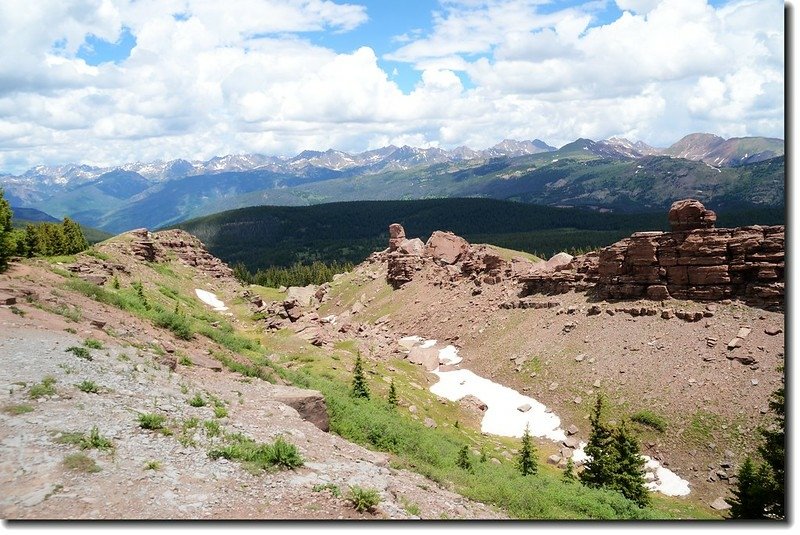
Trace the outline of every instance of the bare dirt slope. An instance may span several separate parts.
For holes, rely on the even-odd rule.
[[[225,354],[225,349],[201,335],[188,342],[174,337],[171,332],[65,287],[63,277],[52,272],[49,264],[39,261],[15,265],[0,277],[0,295],[16,297],[16,304],[0,305],[0,515],[7,519],[209,519],[214,518],[261,519],[414,518],[495,518],[504,516],[487,507],[467,500],[412,472],[391,468],[386,455],[367,450],[321,430],[274,397],[292,388],[227,371],[207,355],[212,351]],[[185,284],[184,297],[192,286],[213,291],[226,303],[242,303],[240,288],[232,279],[220,278],[173,258],[156,272],[152,266],[126,257],[124,236],[122,243],[105,249],[124,288],[136,278],[149,290],[164,282]],[[238,462],[208,457],[209,450],[222,444],[224,433],[241,433],[259,442],[271,443],[280,435],[298,448],[305,465],[293,470],[251,471]],[[373,489],[380,493],[380,503],[373,512],[357,513],[345,496],[351,484]],[[112,449],[83,449],[65,440],[76,433],[89,434],[93,426],[114,445]],[[170,434],[143,429],[136,420],[141,413],[164,414]],[[66,350],[90,338],[100,341],[102,349],[89,349],[90,361]],[[52,394],[32,399],[30,388],[54,378]],[[100,389],[97,393],[82,392],[77,385],[90,380]],[[337,498],[331,490],[318,490],[322,484],[338,488],[344,496]],[[187,402],[198,394],[206,406],[194,407]],[[186,299],[184,306],[200,307],[204,304]],[[227,414],[215,416],[215,401]],[[104,263],[85,256],[85,263]]]

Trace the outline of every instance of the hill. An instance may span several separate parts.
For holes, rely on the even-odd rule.
[[[632,214],[561,208],[487,199],[429,199],[398,201],[360,201],[291,207],[281,206],[261,206],[228,211],[180,223],[175,226],[198,236],[213,253],[231,264],[243,261],[251,270],[268,266],[288,266],[298,261],[309,263],[315,260],[361,262],[373,251],[381,249],[388,238],[387,230],[390,223],[399,222],[413,235],[426,239],[435,230],[450,230],[475,243],[487,243],[547,257],[560,251],[593,248],[607,245],[638,230],[665,230],[668,223],[663,213]],[[720,225],[735,226],[747,224],[779,224],[783,222],[783,212],[769,209],[720,210]]]

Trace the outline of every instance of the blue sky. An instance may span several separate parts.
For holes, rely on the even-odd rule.
[[[109,164],[139,160],[210,157],[232,153],[294,154],[304,149],[361,151],[393,143],[425,146],[486,148],[506,138],[543,140],[557,147],[582,136],[594,139],[621,136],[663,147],[694,131],[712,132],[727,137],[754,135],[784,137],[784,64],[783,2],[778,0],[411,0],[240,0],[233,5],[213,0],[39,0],[35,11],[24,0],[4,0],[0,13],[0,172],[18,172],[34,165],[79,162]]]

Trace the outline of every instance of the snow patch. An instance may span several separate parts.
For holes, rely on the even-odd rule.
[[[195,289],[195,292],[198,298],[206,304],[212,307],[216,311],[222,312],[228,310],[228,308],[214,293],[210,292],[200,289]]]

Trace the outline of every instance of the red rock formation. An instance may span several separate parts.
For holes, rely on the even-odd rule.
[[[704,205],[699,201],[692,199],[685,199],[674,202],[671,207],[668,216],[669,222],[673,231],[678,231],[691,230],[703,228],[713,228],[716,221],[716,216],[715,212],[705,209]]]
[[[467,241],[451,232],[434,231],[426,244],[425,250],[425,254],[445,264],[454,264],[468,253],[469,249],[469,245]]]
[[[389,252],[396,251],[401,243],[406,239],[404,228],[399,223],[394,223],[389,226]]]

